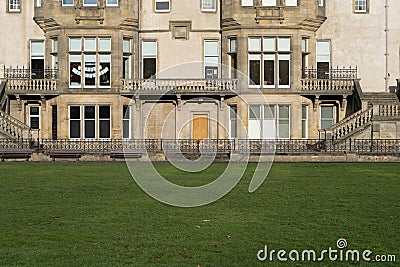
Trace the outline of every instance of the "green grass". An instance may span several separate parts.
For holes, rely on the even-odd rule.
[[[131,177],[125,164],[115,163],[0,163],[0,266],[109,266],[114,265],[152,266],[248,266],[398,266],[400,259],[400,164],[274,164],[266,181],[255,193],[250,194],[247,190],[255,165],[250,165],[238,186],[222,199],[212,204],[196,208],[180,208],[168,206],[149,197],[139,188]],[[376,254],[396,254],[397,263],[383,263],[317,262],[289,262],[285,264],[276,262],[258,262],[256,253],[266,245],[271,249],[299,250],[312,249],[318,251],[336,247],[336,242],[340,237],[348,240],[348,249],[371,250]],[[215,164],[200,174],[190,175],[176,170],[168,164],[161,164],[156,167],[176,183],[187,185],[197,185],[209,182],[227,166],[223,164]]]

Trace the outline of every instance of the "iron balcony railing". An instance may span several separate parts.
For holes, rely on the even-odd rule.
[[[378,139],[374,140],[366,139],[346,139],[341,142],[337,142],[333,140],[311,139],[290,139],[286,140],[252,139],[207,139],[203,140],[183,139],[145,139],[123,140],[58,140],[32,140],[25,139],[16,140],[4,139],[0,141],[0,149],[32,148],[47,153],[53,150],[78,150],[85,154],[89,154],[108,155],[114,151],[125,151],[141,153],[192,153],[196,154],[207,153],[240,154],[276,154],[280,155],[303,154],[335,154],[339,153],[376,154],[400,154],[400,139]]]
[[[9,79],[57,79],[58,75],[58,70],[56,69],[44,68],[46,69],[37,69],[23,68],[25,67],[20,68],[16,68],[10,67],[8,68],[4,67],[4,78]]]

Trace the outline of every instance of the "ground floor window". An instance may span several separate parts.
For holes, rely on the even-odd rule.
[[[308,138],[308,107],[306,106],[302,106],[302,138],[304,139]]]
[[[123,107],[123,115],[122,128],[123,126],[122,133],[122,138],[125,139],[130,139],[131,137],[131,106],[125,105]]]
[[[40,129],[40,107],[38,106],[30,106],[29,109],[29,125],[31,128],[32,129]]]
[[[325,106],[321,106],[320,119],[320,129],[326,129],[335,124],[336,111],[336,107],[333,105],[323,105]]]
[[[230,106],[229,129],[229,138],[237,138],[237,107],[235,106]]]
[[[69,106],[69,139],[81,139],[82,137],[85,139],[107,139],[111,138],[111,106],[100,106],[89,105],[85,106]]]
[[[290,105],[249,105],[249,112],[248,135],[249,139],[290,139]]]

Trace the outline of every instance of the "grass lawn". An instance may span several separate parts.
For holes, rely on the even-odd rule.
[[[274,164],[266,181],[255,193],[250,194],[247,190],[255,165],[250,165],[238,186],[226,196],[213,204],[196,208],[178,208],[165,205],[146,195],[134,182],[124,163],[24,163],[0,163],[0,266],[109,266],[114,265],[151,266],[348,266],[398,266],[400,261],[400,164]],[[270,249],[300,250],[313,249],[319,252],[330,247],[337,250],[336,241],[340,238],[345,238],[349,244],[346,249],[371,250],[374,254],[395,254],[397,263],[334,262],[328,261],[313,263],[307,261],[280,263],[275,259],[274,263],[257,261],[257,252],[266,245]],[[188,174],[176,170],[168,164],[158,164],[157,169],[176,183],[188,185],[206,184],[225,169],[226,164],[214,164],[209,169],[198,174]]]

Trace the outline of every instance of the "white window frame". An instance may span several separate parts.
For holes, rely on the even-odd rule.
[[[354,12],[357,13],[367,13],[368,7],[368,0],[354,0]]]
[[[21,12],[21,0],[8,0],[8,12]]]
[[[237,110],[237,106],[229,106],[229,138],[232,139],[236,138],[238,137],[238,133],[237,131],[238,127]],[[232,123],[234,120],[236,128],[234,130]],[[232,135],[233,129],[235,133],[235,136]],[[232,112],[234,112],[235,116],[232,116]]]
[[[298,0],[285,0],[285,5],[288,7],[297,7],[298,5]]]
[[[132,106],[130,105],[123,105],[122,112],[122,139],[131,139],[132,137],[132,133],[131,129],[132,125],[132,116],[131,112],[132,110]],[[124,122],[128,122],[128,137],[124,137]],[[125,118],[124,108],[126,107],[126,113],[128,114],[128,118]]]
[[[41,128],[41,122],[40,115],[41,111],[40,110],[40,106],[36,105],[30,105],[29,108],[29,125],[33,130],[31,120],[33,118],[38,118],[38,126],[37,130],[40,130]],[[38,114],[36,115],[32,115],[31,112],[31,108],[32,108],[34,107],[38,108]]]
[[[331,104],[323,104],[321,105],[320,106],[320,113],[319,128],[320,130],[324,130],[322,128],[322,107],[331,107],[333,110],[333,117],[328,119],[330,119],[332,120],[332,124],[333,126],[336,122],[337,110],[335,105]],[[328,118],[324,118],[324,120],[327,120]]]
[[[111,106],[109,105],[100,105],[96,107],[97,109],[97,119],[98,123],[97,130],[97,136],[98,140],[110,140],[111,138],[112,120]],[[101,121],[109,121],[109,131],[108,133],[109,137],[100,137],[101,133]],[[102,107],[108,107],[109,109],[109,114],[110,114],[109,118],[100,118],[100,108]]]
[[[96,138],[96,134],[98,113],[97,110],[96,105],[84,105],[83,107],[82,105],[83,115],[82,113],[83,119],[82,129],[83,135],[83,139],[86,140],[95,140]],[[88,121],[93,121],[94,123],[94,137],[86,137],[86,122]],[[86,107],[94,107],[94,118],[88,118],[88,120],[85,116],[85,111]]]
[[[217,0],[201,0],[201,8],[203,12],[216,12],[217,8]],[[205,7],[205,3],[207,3],[207,5],[211,4],[211,7]]]
[[[318,0],[318,5],[319,7],[323,7],[324,5],[324,1],[326,0]]]
[[[83,128],[82,119],[82,106],[78,105],[69,105],[68,108],[69,127],[68,132],[68,136],[70,140],[80,140],[82,137],[82,126]],[[80,122],[79,127],[79,137],[71,137],[71,121],[78,121]],[[78,107],[79,109],[80,114],[79,119],[71,119],[71,107]]]
[[[302,105],[302,134],[302,139],[308,139],[308,111],[309,109],[307,105]],[[305,110],[305,113],[303,113],[304,112]],[[304,115],[306,116],[303,116]]]
[[[32,67],[32,60],[42,60],[43,62],[43,70],[44,72],[45,58],[44,56],[45,52],[45,42],[42,40],[30,40],[30,69],[31,73],[30,74],[32,78],[33,65]],[[35,53],[32,51],[33,43],[40,43],[42,47],[42,51],[39,53]],[[44,76],[44,73],[43,74]]]
[[[94,4],[90,4],[84,3],[89,0],[83,0],[83,6],[98,6],[98,4],[99,0],[96,0],[96,3]]]
[[[74,6],[74,1],[76,0],[62,0],[62,6]],[[73,3],[66,3],[67,1],[70,2],[70,1]]]
[[[119,0],[116,0],[116,3],[109,3],[110,0],[106,0],[106,6],[112,6],[110,7],[117,6],[119,5]]]
[[[253,104],[248,105],[248,139],[271,139],[266,137],[266,127],[268,122],[273,122],[273,130],[275,131],[274,135],[276,139],[282,140],[286,140],[290,139],[291,133],[291,104],[275,104],[269,105]],[[279,128],[280,122],[284,120],[288,122],[288,137],[280,137]],[[251,121],[257,121],[259,133],[256,138],[250,138],[250,127]],[[260,114],[260,118],[250,118],[250,106],[258,107]],[[288,107],[288,112],[289,118],[280,118],[279,107]],[[273,114],[273,118],[266,118],[266,108],[270,108]]]
[[[262,6],[277,6],[277,0],[262,0],[261,2]]]
[[[204,76],[206,76],[206,68],[209,67],[216,67],[217,69],[217,77],[219,77],[219,64],[220,60],[219,49],[219,42],[218,40],[214,40],[210,39],[212,40],[204,40],[203,44],[204,50],[204,72]],[[210,53],[210,54],[207,53],[207,49],[206,48],[208,44],[216,45],[217,49],[216,53],[214,54]],[[215,63],[214,64],[215,58],[217,63]]]
[[[276,133],[277,138],[281,140],[290,139],[291,133],[291,107],[290,105],[282,104],[278,104],[280,105],[276,105],[276,122],[277,122],[276,126],[277,134]],[[279,131],[280,122],[283,121],[283,120],[288,122],[288,137],[280,137],[280,129]],[[278,108],[286,106],[288,107],[288,118],[284,118],[284,119],[280,117],[280,112]]]
[[[241,6],[246,7],[253,7],[254,5],[254,4],[253,0],[241,0]]]
[[[141,77],[144,78],[144,60],[147,59],[154,58],[156,59],[155,66],[155,72],[154,77],[156,77],[158,69],[158,41],[156,40],[142,40],[142,45],[141,58],[142,60]],[[143,48],[145,43],[155,43],[155,53],[149,54],[145,54]]]
[[[131,79],[132,67],[132,47],[131,49],[132,43],[132,39],[128,38],[124,38],[123,41],[123,63],[122,61],[123,67],[122,65],[123,71],[125,67],[125,72],[123,72],[123,75],[122,75],[124,79]],[[127,61],[127,66],[125,66],[125,64]],[[128,73],[127,74],[127,75],[124,74]],[[125,46],[126,43],[126,48]]]
[[[171,0],[155,0],[154,4],[154,8],[155,12],[166,13],[170,12],[171,10]],[[157,3],[168,3],[168,9],[157,9]]]

